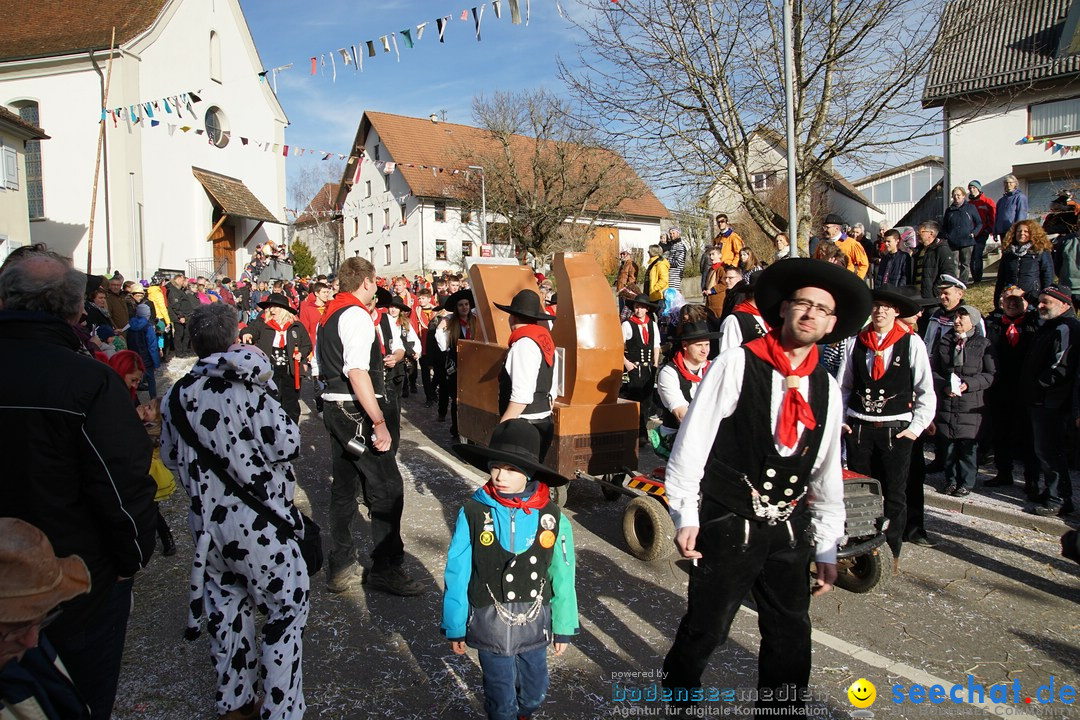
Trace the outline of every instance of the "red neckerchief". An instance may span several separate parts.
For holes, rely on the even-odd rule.
[[[640,319],[635,315],[631,315],[629,319],[630,321],[639,326],[642,338],[643,344],[648,346],[649,342],[649,334],[648,327],[650,320],[647,316],[645,319]]]
[[[910,333],[904,324],[896,322],[879,344],[877,332],[869,326],[859,333],[858,338],[863,345],[875,353],[871,373],[873,381],[879,380],[885,374],[884,351]]]
[[[680,349],[674,356],[673,363],[676,369],[684,379],[692,383],[699,383],[710,365],[710,361],[706,360],[704,364],[699,370],[700,374],[695,374],[686,368],[684,352]]]
[[[798,390],[798,378],[809,376],[818,365],[818,353],[817,346],[812,346],[807,356],[798,368],[792,369],[780,342],[780,330],[774,330],[762,337],[751,341],[745,345],[746,349],[781,373],[786,378],[786,389],[778,416],[777,432],[781,444],[789,448],[795,447],[798,437],[798,426],[800,422],[809,430],[813,430],[817,425],[809,404]]]
[[[387,308],[377,308],[372,314],[372,319],[375,329],[375,334],[380,346],[380,352],[384,357],[386,354],[386,346],[383,339],[381,321],[383,316],[387,314]]]
[[[711,265],[711,269],[714,271],[719,271],[723,267],[723,263],[722,262],[718,262]]]
[[[339,310],[343,308],[356,306],[367,312],[367,307],[351,293],[343,292],[339,292],[329,303],[325,312],[319,322],[320,326],[325,324],[329,318]]]
[[[751,300],[744,300],[736,305],[731,312],[739,312],[749,314],[758,317],[763,317],[758,307]]]
[[[471,339],[470,329],[468,320],[463,320],[459,317],[458,317],[461,333],[461,338],[467,340]]]
[[[290,322],[283,326],[280,325],[272,318],[267,321],[267,326],[275,331],[275,337],[273,343],[273,348],[284,348],[286,344],[286,332],[292,323]]]
[[[544,482],[538,482],[536,490],[532,496],[526,499],[518,498],[507,498],[499,494],[490,481],[483,486],[486,493],[501,505],[514,509],[522,509],[526,514],[530,514],[531,509],[541,509],[549,503],[549,488]]]
[[[557,311],[557,305],[545,305],[544,309],[547,314],[555,318]]]
[[[509,346],[512,346],[518,340],[526,337],[534,341],[539,347],[542,353],[545,364],[549,366],[553,366],[555,347],[552,339],[550,333],[547,328],[537,324],[523,325],[512,331],[509,340]]]
[[[1006,327],[1005,337],[1010,346],[1015,348],[1018,344],[1020,339],[1020,333],[1018,325],[1026,316],[1022,313],[1014,319],[1002,314],[1002,322]]]

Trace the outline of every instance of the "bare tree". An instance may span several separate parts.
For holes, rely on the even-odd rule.
[[[561,64],[561,76],[585,107],[597,130],[663,186],[684,189],[699,196],[717,181],[739,194],[749,217],[770,237],[778,230],[775,214],[753,188],[754,159],[750,139],[756,129],[765,128],[783,134],[784,112],[782,3],[775,0],[627,0],[616,4],[603,0],[583,0],[592,12],[575,22],[585,35],[578,52],[578,64]],[[930,114],[919,112],[918,99],[941,14],[941,0],[795,0],[794,22],[796,161],[798,236],[805,242],[811,222],[812,193],[836,159],[865,163],[900,144],[941,133]]]
[[[340,182],[344,167],[339,163],[320,163],[302,168],[290,182],[290,194],[294,208],[304,220],[303,224],[311,229],[305,240],[316,259],[330,268],[336,268],[342,260],[344,251],[341,213],[333,213],[335,198],[326,184]],[[299,229],[295,223],[290,227],[291,239],[295,240]]]
[[[496,94],[474,98],[473,109],[475,124],[484,130],[487,141],[478,146],[459,149],[465,164],[484,167],[487,211],[499,223],[504,223],[514,244],[542,259],[559,250],[581,249],[599,220],[621,217],[620,203],[646,194],[648,189],[620,156],[597,143],[592,133],[576,120],[567,103],[544,91]],[[481,198],[480,173],[472,173],[465,182],[468,205],[479,210]]]

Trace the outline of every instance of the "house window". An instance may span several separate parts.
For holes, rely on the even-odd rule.
[[[755,192],[760,192],[768,190],[772,188],[774,184],[775,176],[775,172],[764,172],[751,175],[752,187]]]
[[[375,262],[375,257],[376,251],[374,246],[369,248],[369,259],[374,266]]]
[[[34,139],[26,142],[24,155],[25,167],[25,183],[29,210],[28,214],[30,219],[39,219],[45,217],[43,202],[43,185],[41,151],[41,140]],[[18,105],[18,113],[21,119],[34,126],[40,127],[39,104],[31,101]]]
[[[434,201],[435,222],[446,222],[446,205],[445,201]]]
[[[914,171],[911,176],[912,190],[912,197],[915,199],[921,199],[931,188],[934,183],[932,168],[924,168]]]
[[[372,191],[371,182],[370,180],[365,182],[365,197],[369,199],[372,195]]]
[[[388,230],[390,226],[390,209],[385,207],[384,212],[384,230]]]
[[[384,191],[389,192],[390,190],[390,174],[385,173],[383,174],[384,184]]]
[[[358,236],[359,232],[359,218],[355,216],[354,221],[354,228],[353,237]]]
[[[384,264],[388,266],[392,264],[391,245],[387,243],[384,247],[384,254],[385,262]]]
[[[467,224],[471,222],[472,212],[467,209],[462,209],[460,215],[460,220],[462,224]]]
[[[400,202],[400,212],[401,216],[400,220],[400,224],[403,225],[407,224],[407,206],[405,202]]]
[[[212,80],[218,82],[222,82],[221,63],[221,53],[220,38],[216,32],[211,31],[209,42],[209,75]]]
[[[898,203],[910,203],[912,198],[911,179],[911,175],[904,175],[904,176],[893,179],[892,190],[893,202]]]
[[[446,240],[436,240],[435,245],[436,259],[445,261],[447,258]]]
[[[401,244],[401,263],[408,263],[408,242],[404,240]]]
[[[872,200],[875,204],[888,203],[892,202],[892,180],[887,180],[873,186],[873,195]]]
[[[374,147],[374,153],[373,151],[374,159],[376,162],[380,161],[380,146],[377,142]]]
[[[471,257],[473,253],[473,242],[467,240],[462,242],[462,257]]]
[[[229,143],[229,133],[227,120],[222,110],[216,106],[212,106],[207,110],[204,120],[206,132],[207,136],[211,143],[220,148],[224,148]]]
[[[1029,135],[1036,137],[1043,137],[1059,134],[1080,134],[1080,97],[1066,100],[1045,103],[1029,106]]]
[[[366,232],[369,234],[373,233],[374,229],[374,217],[373,213],[368,213],[366,217],[367,219],[367,223]]]
[[[15,147],[4,145],[0,140],[0,189],[18,190],[20,186],[19,182],[18,163],[18,155]]]

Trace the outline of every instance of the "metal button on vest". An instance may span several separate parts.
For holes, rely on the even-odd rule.
[[[776,473],[775,469],[770,468],[766,470],[766,476],[772,478],[770,477],[775,477]]]
[[[508,573],[505,577],[506,582],[511,583],[509,582],[513,582],[513,575]]]
[[[799,478],[795,475],[793,475],[789,477],[789,482],[793,484],[797,483]]]
[[[762,495],[761,498],[762,501],[767,503],[769,500],[770,499],[768,495]]]
[[[533,557],[530,557],[530,562],[531,564],[535,564],[537,563],[537,559],[535,556],[531,556]]]
[[[793,490],[789,488],[784,491],[785,496],[790,496],[793,494]]]
[[[513,600],[516,596],[514,592],[509,590],[506,594],[507,599],[509,600]]]
[[[537,590],[534,589],[530,591],[530,597],[531,597],[535,598],[537,594]]]
[[[538,579],[538,575],[536,572],[532,572],[534,573],[531,573],[531,579],[535,581],[536,580]]]
[[[771,490],[773,486],[771,482],[764,482],[762,487],[766,490]]]

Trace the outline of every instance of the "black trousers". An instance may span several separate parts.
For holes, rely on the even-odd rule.
[[[176,355],[187,355],[191,353],[190,336],[186,324],[179,323],[179,320],[174,320],[172,325],[173,337],[173,347]]]
[[[810,515],[804,508],[788,525],[750,521],[724,511],[706,500],[702,508],[702,521],[696,545],[703,557],[691,568],[687,612],[680,624],[676,638],[664,661],[664,687],[672,689],[678,699],[682,688],[690,692],[702,686],[702,677],[714,648],[726,641],[736,612],[748,593],[752,594],[759,616],[760,644],[758,690],[796,687],[801,691],[808,687],[811,667],[811,624],[809,616],[810,592],[809,565],[812,551],[808,534]],[[758,701],[757,707],[804,707],[803,701],[793,698],[783,701]]]
[[[433,374],[433,367],[430,359],[428,355],[423,355],[419,360],[419,373],[425,396],[425,400],[429,402],[434,400],[436,389]]]
[[[908,490],[909,470],[914,442],[909,439],[895,437],[899,432],[906,428],[906,423],[901,427],[875,427],[871,424],[854,421],[851,426],[853,431],[847,438],[847,451],[848,467],[853,471],[879,480],[882,487],[885,517],[890,521],[886,534],[887,543],[895,557],[899,557],[907,519],[906,499]]]
[[[1037,488],[1040,475],[1039,461],[1034,452],[1034,441],[1027,412],[1017,389],[1009,388],[1009,397],[995,396],[988,404],[990,412],[991,427],[997,474],[1003,478],[1012,478],[1016,462],[1022,463],[1024,479],[1029,486]]]
[[[403,564],[404,549],[400,531],[403,508],[403,480],[398,469],[394,450],[380,453],[371,448],[371,424],[366,419],[363,425],[363,438],[369,449],[358,456],[352,455],[345,446],[356,433],[356,423],[349,419],[335,401],[326,401],[322,415],[331,440],[332,480],[330,499],[330,535],[332,543],[328,561],[328,574],[334,575],[356,562],[357,556],[351,530],[352,521],[358,516],[357,499],[361,500],[370,512],[373,547],[371,555],[374,570]],[[344,404],[350,415],[363,414],[360,406],[353,401]],[[387,420],[388,430],[392,427],[389,415]]]
[[[1071,502],[1073,491],[1068,464],[1067,450],[1065,445],[1066,431],[1066,424],[1070,419],[1068,408],[1062,409],[1049,408],[1042,406],[1034,406],[1029,408],[1034,442],[1035,453],[1039,460],[1045,483],[1044,493],[1046,506],[1057,507],[1067,501]]]
[[[909,465],[906,494],[906,525],[904,535],[904,540],[909,541],[914,537],[926,535],[925,524],[925,505],[924,488],[926,473],[924,453],[925,445],[925,433],[914,441]]]
[[[274,382],[278,391],[278,399],[286,413],[294,422],[299,423],[300,413],[300,391],[296,389],[294,377],[289,373],[286,366],[275,366],[274,373]]]
[[[652,413],[653,395],[655,388],[655,373],[651,367],[643,371],[632,371],[629,376],[630,382],[622,386],[620,395],[624,398],[639,403],[639,434],[644,435],[647,431],[647,422]]]

